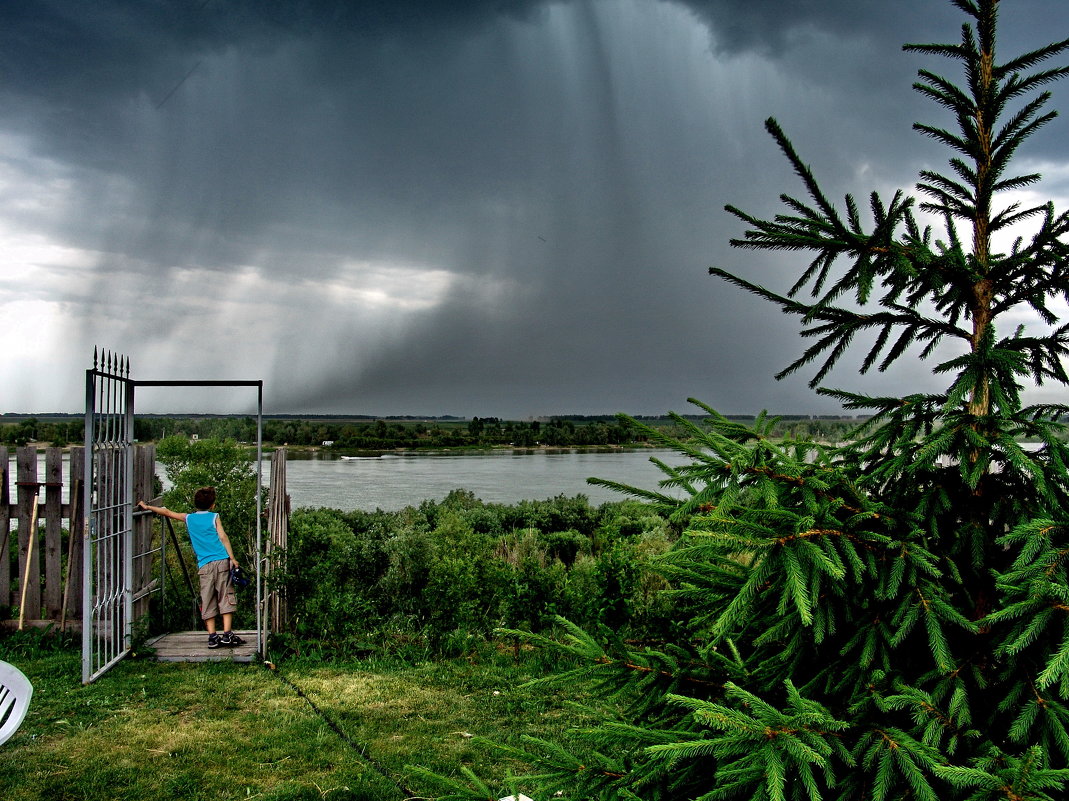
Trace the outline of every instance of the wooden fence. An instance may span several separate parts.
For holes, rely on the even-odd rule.
[[[282,568],[288,541],[288,526],[290,511],[290,499],[286,492],[286,448],[281,448],[272,453],[269,483],[270,487],[266,511],[267,533],[264,552],[264,568],[268,576],[274,570]],[[285,594],[267,582],[268,588],[265,613],[270,631],[280,632],[289,630],[289,613]]]
[[[5,608],[17,612],[19,620],[31,626],[54,622],[63,628],[78,629],[81,624],[83,596],[83,531],[86,517],[83,508],[84,448],[70,448],[66,476],[62,449],[44,449],[43,476],[39,476],[39,451],[34,447],[17,447],[15,462],[15,499],[11,500],[10,452],[0,445],[0,619]],[[148,595],[158,587],[154,564],[164,530],[153,524],[152,515],[134,515],[132,585],[135,620],[148,611]],[[281,449],[272,455],[270,489],[266,513],[268,533],[265,543],[265,565],[269,571],[285,554],[290,501],[286,494],[285,451]],[[154,498],[155,447],[151,445],[134,446],[134,500]],[[286,628],[285,599],[272,592],[266,600],[272,631]]]
[[[38,450],[33,447],[21,447],[16,450],[15,498],[13,504],[10,495],[10,456],[7,447],[0,447],[0,606],[20,609],[20,616],[30,620],[45,618],[56,620],[80,617],[82,603],[81,536],[64,536],[63,529],[80,533],[84,524],[82,504],[84,473],[83,448],[72,449],[67,479],[68,500],[64,502],[63,451],[58,448],[48,448],[44,455],[44,477],[38,476]]]
[[[39,451],[34,447],[20,447],[15,452],[15,498],[11,499],[10,453],[6,447],[0,447],[0,606],[18,611],[19,621],[36,625],[49,621],[76,628],[80,625],[83,597],[83,572],[82,553],[85,512],[83,506],[84,448],[71,448],[64,476],[64,451],[59,448],[46,448],[43,454],[43,475],[39,475]],[[136,446],[134,456],[134,497],[150,498],[153,494],[155,450],[153,446]],[[135,560],[135,592],[144,589],[151,573],[152,561],[150,556]],[[150,549],[151,528],[138,520],[134,527],[135,555]]]

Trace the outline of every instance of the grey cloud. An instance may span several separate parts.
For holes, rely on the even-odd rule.
[[[808,30],[820,30],[837,36],[860,37],[895,48],[911,36],[916,37],[923,29],[955,33],[953,22],[962,18],[949,4],[924,0],[899,0],[895,2],[859,2],[855,0],[726,0],[669,0],[686,6],[712,29],[716,47],[730,52],[757,49],[770,56],[776,57],[792,48],[792,35]]]
[[[973,22],[950,3],[939,0],[897,0],[893,3],[873,0],[702,0],[662,0],[678,3],[688,8],[711,29],[716,47],[728,51],[757,49],[774,59],[788,53],[806,31],[820,31],[839,37],[860,38],[870,43],[874,62],[883,53],[900,48],[903,43],[959,42],[962,23]],[[1003,51],[1015,49],[1036,36],[1036,20],[1064,19],[1064,4],[1059,0],[1016,0],[1002,3],[999,13],[1000,39]],[[1032,41],[1033,46],[1047,43]]]
[[[480,414],[664,410],[695,394],[735,413],[760,408],[829,410],[798,381],[775,384],[769,376],[794,358],[796,323],[706,276],[709,264],[739,269],[773,285],[798,265],[731,252],[726,241],[742,227],[721,210],[729,202],[759,213],[775,213],[779,191],[799,191],[788,167],[760,127],[765,116],[777,115],[832,192],[864,195],[880,181],[909,186],[916,165],[932,151],[908,129],[921,105],[909,88],[918,63],[900,52],[901,41],[952,40],[957,34],[956,12],[939,2],[758,2],[738,0],[563,0],[559,2],[263,2],[101,2],[11,3],[0,6],[0,132],[20,136],[67,187],[65,214],[18,217],[59,242],[98,253],[86,291],[97,305],[70,303],[79,342],[107,331],[123,341],[101,343],[181,359],[198,333],[213,375],[257,369],[269,379],[271,402],[286,410]],[[345,306],[329,297],[330,287],[365,289],[377,269],[404,278],[441,273],[445,293],[423,306],[403,303],[422,288],[390,285],[396,307]],[[185,297],[201,290],[233,318],[213,320]],[[1020,0],[1020,7],[1064,20],[1067,12],[1045,0]],[[107,327],[93,314],[103,308],[116,312]],[[1045,152],[1064,161],[1064,147],[1053,141]]]

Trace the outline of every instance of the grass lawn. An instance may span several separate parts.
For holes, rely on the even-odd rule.
[[[398,799],[433,796],[436,790],[405,767],[415,764],[452,776],[467,765],[504,796],[508,787],[494,780],[523,769],[473,737],[516,743],[522,733],[559,740],[562,733],[585,720],[567,702],[588,700],[578,691],[522,690],[519,685],[535,673],[534,659],[517,664],[511,655],[488,650],[477,658],[413,664],[385,656],[344,664],[289,660],[272,670],[264,666],[223,663],[175,664],[128,658],[91,686],[80,684],[80,654],[73,650],[10,648],[10,639],[0,639],[0,658],[19,666],[36,687],[28,716],[15,736],[0,748],[0,797],[8,801],[39,801],[139,799],[255,799],[287,800]]]

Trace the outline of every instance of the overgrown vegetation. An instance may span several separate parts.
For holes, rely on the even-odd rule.
[[[483,503],[467,491],[454,491],[440,502],[429,501],[397,512],[343,512],[326,509],[298,509],[292,517],[284,572],[277,577],[293,609],[293,636],[286,641],[298,652],[358,653],[418,638],[442,654],[460,654],[501,626],[540,629],[556,614],[590,625],[626,631],[633,637],[662,637],[671,630],[675,612],[669,599],[659,593],[665,582],[647,569],[651,560],[669,550],[677,535],[667,521],[643,504],[628,502],[592,507],[582,496],[508,505]]]
[[[743,427],[714,413],[685,440],[660,439],[693,459],[690,465],[668,470],[668,484],[689,489],[683,503],[642,489],[633,491],[689,524],[680,545],[662,561],[672,597],[686,604],[685,634],[663,648],[638,650],[572,625],[563,643],[533,634],[529,639],[587,661],[557,677],[567,686],[589,675],[629,704],[627,715],[566,742],[531,739],[521,755],[533,766],[528,793],[539,798],[657,799],[1054,801],[1069,791],[1069,488],[1062,405],[1024,405],[1021,391],[1029,383],[1065,386],[1069,330],[1050,309],[1069,296],[1069,216],[1047,204],[1024,208],[1006,195],[1032,186],[1040,176],[1008,172],[1019,145],[1053,118],[1043,86],[1069,73],[1069,67],[1039,68],[1069,49],[1069,39],[1002,62],[995,56],[997,0],[952,0],[968,19],[959,44],[908,45],[910,51],[949,59],[963,70],[959,84],[923,69],[915,88],[951,113],[952,129],[919,123],[916,129],[953,150],[949,174],[920,173],[921,203],[900,192],[888,201],[871,194],[869,223],[852,197],[836,208],[773,119],[766,126],[802,181],[807,199],[783,196],[786,212],[768,221],[729,207],[750,228],[735,246],[760,251],[809,252],[813,258],[786,296],[718,268],[711,272],[801,318],[812,344],[782,375],[816,364],[816,387],[854,341],[872,333],[861,370],[883,369],[916,350],[949,380],[943,392],[882,398],[829,389],[817,390],[874,416],[842,449],[774,441],[767,421]],[[484,798],[480,786],[447,781],[445,799]],[[920,212],[941,220],[941,234],[922,226]],[[1024,226],[1029,236],[994,244]],[[1038,443],[1033,451],[1019,446],[1022,437]]]

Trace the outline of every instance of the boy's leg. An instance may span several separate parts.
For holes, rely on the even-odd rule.
[[[215,648],[222,644],[216,625],[216,618],[220,611],[220,574],[221,570],[219,562],[212,562],[200,568],[198,572],[201,586],[201,595],[202,617],[208,633],[208,648]]]
[[[218,648],[221,644],[221,635],[217,632],[215,616],[204,621],[208,632],[208,648]]]
[[[232,631],[232,625],[233,613],[223,613],[223,620],[224,630],[220,637],[220,644],[224,646],[236,646],[244,644],[244,639],[240,637]]]
[[[237,607],[237,600],[235,590],[232,584],[228,581],[220,593],[219,602],[220,611],[223,621],[223,632],[220,636],[220,645],[230,647],[243,644],[244,640],[233,633],[232,629],[234,613]]]

